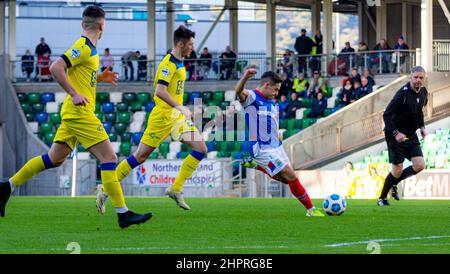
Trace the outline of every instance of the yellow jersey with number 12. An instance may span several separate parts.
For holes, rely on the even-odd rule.
[[[62,119],[78,119],[88,115],[91,116],[95,111],[96,86],[97,84],[97,74],[99,67],[99,56],[95,47],[87,37],[83,36],[75,42],[72,47],[67,50],[61,57],[65,62],[67,66],[67,71],[68,79],[70,83],[78,93],[86,97],[90,101],[85,107],[81,106],[75,106],[72,101],[70,95],[67,95],[62,108],[61,113]]]
[[[154,82],[154,87],[156,91],[157,84],[160,84],[166,86],[168,92],[176,102],[183,106],[184,83],[186,79],[186,71],[183,62],[171,54],[167,54],[162,61],[159,66],[157,72]],[[174,108],[169,105],[163,100],[154,94],[154,100],[156,107],[158,107],[161,112],[165,110],[170,111]]]

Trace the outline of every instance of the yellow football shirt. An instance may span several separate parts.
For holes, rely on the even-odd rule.
[[[186,71],[183,62],[175,57],[171,54],[167,54],[160,64],[158,68],[154,82],[154,87],[156,91],[157,84],[160,84],[166,86],[168,92],[176,102],[183,106],[184,83],[186,79]],[[155,94],[154,99],[155,105],[159,107],[162,110],[171,110],[174,108],[169,105]]]
[[[90,101],[85,107],[81,106],[75,106],[72,101],[70,95],[67,96],[63,104],[61,112],[62,119],[77,119],[88,114],[94,113],[95,109],[96,88],[97,82],[97,74],[99,67],[99,56],[95,47],[87,37],[83,36],[77,40],[71,48],[70,48],[61,56],[67,65],[68,69],[67,70],[68,79],[70,83],[78,93],[86,97]]]

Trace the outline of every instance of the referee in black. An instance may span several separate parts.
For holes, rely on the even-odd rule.
[[[427,97],[428,93],[426,89],[423,85],[426,75],[424,68],[420,66],[412,67],[410,77],[410,81],[398,90],[394,97],[388,105],[384,113],[383,117],[385,125],[384,131],[388,149],[389,161],[392,165],[392,169],[386,178],[382,192],[377,202],[378,206],[389,206],[387,199],[388,192],[392,189],[392,198],[399,200],[397,188],[397,184],[403,180],[420,172],[425,168],[425,164],[418,137],[416,132],[419,128],[423,139],[426,135],[424,121],[423,108],[427,103]],[[405,158],[412,161],[413,165],[403,169],[403,163]]]

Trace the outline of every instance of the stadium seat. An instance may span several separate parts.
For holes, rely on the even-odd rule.
[[[120,145],[120,153],[124,156],[129,156],[131,152],[131,143],[128,142],[124,143],[122,142]]]
[[[28,96],[27,101],[32,104],[39,103],[40,103],[40,97],[39,93],[28,93],[27,98]]]
[[[147,92],[139,92],[137,95],[137,101],[141,103],[143,105],[147,103],[147,100],[148,102],[150,98],[150,94]]]
[[[142,131],[142,124],[144,123],[140,122],[132,122],[130,125],[130,132],[133,133]]]
[[[109,138],[111,142],[116,142],[118,138],[117,134],[114,132],[110,132],[109,134]]]
[[[121,103],[122,101],[122,92],[112,92],[108,95],[110,95],[109,100],[109,102],[111,102],[115,104]]]
[[[28,98],[27,100],[27,95],[25,93],[19,92],[17,94],[16,92],[19,101],[20,103],[24,103],[27,102]]]
[[[185,91],[183,94],[183,104],[186,105],[188,104],[189,94],[190,93]]]
[[[44,139],[45,143],[49,145],[50,144],[53,142],[55,135],[56,134],[52,132],[48,132],[46,134],[45,132],[45,136]]]
[[[177,154],[177,158],[180,159],[185,159],[189,154],[189,152],[178,152]]]
[[[313,99],[309,98],[303,98],[302,97],[301,102],[302,107],[307,108],[311,108],[312,103]]]
[[[146,112],[144,111],[138,111],[134,113],[133,114],[132,121],[135,122],[137,122],[142,123],[146,121]]]
[[[137,97],[135,93],[129,92],[124,92],[122,96],[122,102],[126,102],[126,103],[130,104],[138,99],[137,98]]]
[[[46,102],[45,108],[46,112],[51,113],[55,113],[59,112],[59,106],[57,102],[48,102],[47,104]]]
[[[229,90],[225,92],[224,96],[224,100],[227,101],[231,102],[235,100],[236,96],[236,94],[235,90]]]
[[[202,99],[204,104],[205,104],[213,100],[213,93],[209,91],[205,91],[207,92],[203,92],[202,95]]]
[[[56,92],[55,95],[55,102],[59,104],[63,102],[65,99],[67,95],[67,93],[65,92]]]
[[[110,113],[115,112],[114,109],[114,105],[115,107],[114,103],[106,102],[105,101],[102,105],[102,112],[105,113]]]
[[[46,133],[51,132],[52,132],[53,126],[51,123],[44,123],[40,124],[39,128],[39,132],[44,136]]]
[[[105,119],[105,121],[109,122],[113,125],[116,121],[116,113],[114,112],[110,113],[105,113],[104,117]]]
[[[33,113],[26,113],[25,116],[27,120],[27,122],[33,122],[35,119],[35,114]]]
[[[80,152],[78,153],[77,154],[78,160],[82,161],[89,160],[91,154],[88,152]]]
[[[130,110],[134,112],[137,111],[141,111],[142,109],[142,104],[139,102],[135,101],[131,103]]]
[[[207,159],[216,159],[217,157],[218,152],[216,151],[211,151],[207,153]]]
[[[215,91],[213,96],[213,100],[217,106],[220,102],[224,101],[224,91]]]
[[[51,113],[49,114],[50,120],[51,123],[55,125],[61,123],[61,117],[60,113],[56,112],[57,113]]]
[[[120,134],[121,138],[121,142],[123,143],[126,142],[131,142],[132,133],[130,132],[124,132]]]
[[[295,119],[301,120],[299,119],[302,119],[304,116],[304,111],[307,109],[303,108],[298,109],[296,111],[296,115]]]
[[[226,110],[227,108],[230,104],[231,103],[227,101],[223,101],[219,103],[219,105],[222,110]]]
[[[86,152],[87,150],[80,144],[78,144],[77,148],[76,146],[77,152]]]
[[[152,152],[149,157],[149,159],[158,159],[159,157],[159,153],[155,152]]]
[[[130,112],[120,112],[122,113],[118,113],[118,122],[124,123],[127,124],[129,123],[131,119],[131,115]]]
[[[105,92],[97,92],[96,95],[96,101],[100,103],[101,104],[105,103],[110,101],[110,94]]]
[[[172,160],[176,159],[177,153],[173,152],[168,153],[164,154],[166,155],[165,158],[171,160]]]
[[[128,104],[123,102],[120,102],[116,104],[116,108],[117,112],[127,112],[128,110]]]
[[[332,109],[328,108],[326,110],[325,108],[324,115],[325,117],[331,115],[333,113]]]
[[[190,94],[189,92],[188,104],[193,104],[195,103],[195,99],[201,98],[201,93],[199,92],[191,92]]]
[[[32,113],[33,111],[32,106],[28,103],[21,103],[21,107],[25,114],[26,113]]]
[[[136,133],[132,133],[132,141],[134,145],[138,146],[143,135],[143,132],[134,132]]]
[[[231,151],[231,157],[235,160],[243,159],[242,158],[242,153],[237,151],[233,151],[232,153]]]
[[[95,112],[101,112],[101,104],[99,102],[95,102]]]
[[[114,153],[118,154],[120,151],[120,143],[115,141],[111,141],[111,144],[113,148],[114,152]]]
[[[104,117],[103,113],[99,112],[96,112],[95,114],[98,119],[102,122],[103,121],[103,117]]]
[[[43,112],[45,109],[45,105],[41,103],[35,103],[31,106],[33,106],[33,111],[38,112]]]
[[[39,131],[39,126],[38,122],[28,122],[28,124],[30,128],[33,133],[38,133]]]
[[[328,100],[327,101],[327,107],[331,109],[335,107],[336,103],[336,97],[332,97]]]
[[[106,121],[102,123],[107,134],[108,134],[110,133],[112,128],[112,124],[109,122]]]
[[[155,103],[153,102],[147,102],[145,105],[145,112],[150,113],[151,113],[151,112],[153,109],[155,105]]]
[[[115,130],[117,134],[121,134],[121,133],[125,132],[126,128],[127,128],[127,124],[120,122],[119,122],[115,124],[114,127]]]
[[[47,93],[42,93],[41,96],[41,103],[45,104],[49,102],[54,102],[55,100],[55,94],[53,93],[45,92]]]
[[[170,152],[174,152],[176,153],[180,152],[182,147],[182,143],[178,141],[173,141],[175,142],[170,142],[169,146],[169,150]]]
[[[169,151],[169,142],[165,142],[161,143],[161,144],[159,148],[159,152],[160,150],[161,154],[167,154]]]
[[[37,113],[36,113],[35,117],[36,121],[40,124],[45,123],[48,121],[48,113],[44,112],[39,112]]]

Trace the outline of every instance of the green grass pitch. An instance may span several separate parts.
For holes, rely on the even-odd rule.
[[[109,200],[106,215],[100,216],[95,207],[95,197],[70,198],[66,197],[12,197],[7,207],[6,217],[0,219],[0,253],[70,253],[66,246],[73,241],[79,244],[81,253],[192,253],[196,254],[211,253],[358,253],[367,254],[373,252],[368,243],[372,241],[379,242],[379,253],[450,253],[450,201],[411,200],[391,201],[392,207],[377,208],[375,200],[348,200],[348,210],[340,217],[309,218],[305,216],[305,209],[294,199],[186,198],[192,211],[185,211],[177,207],[173,201],[168,198],[146,198],[128,197],[127,202],[130,209],[140,213],[151,211],[155,214],[152,219],[145,224],[121,230],[117,224],[117,217]],[[321,201],[315,200],[315,205],[321,205]]]

